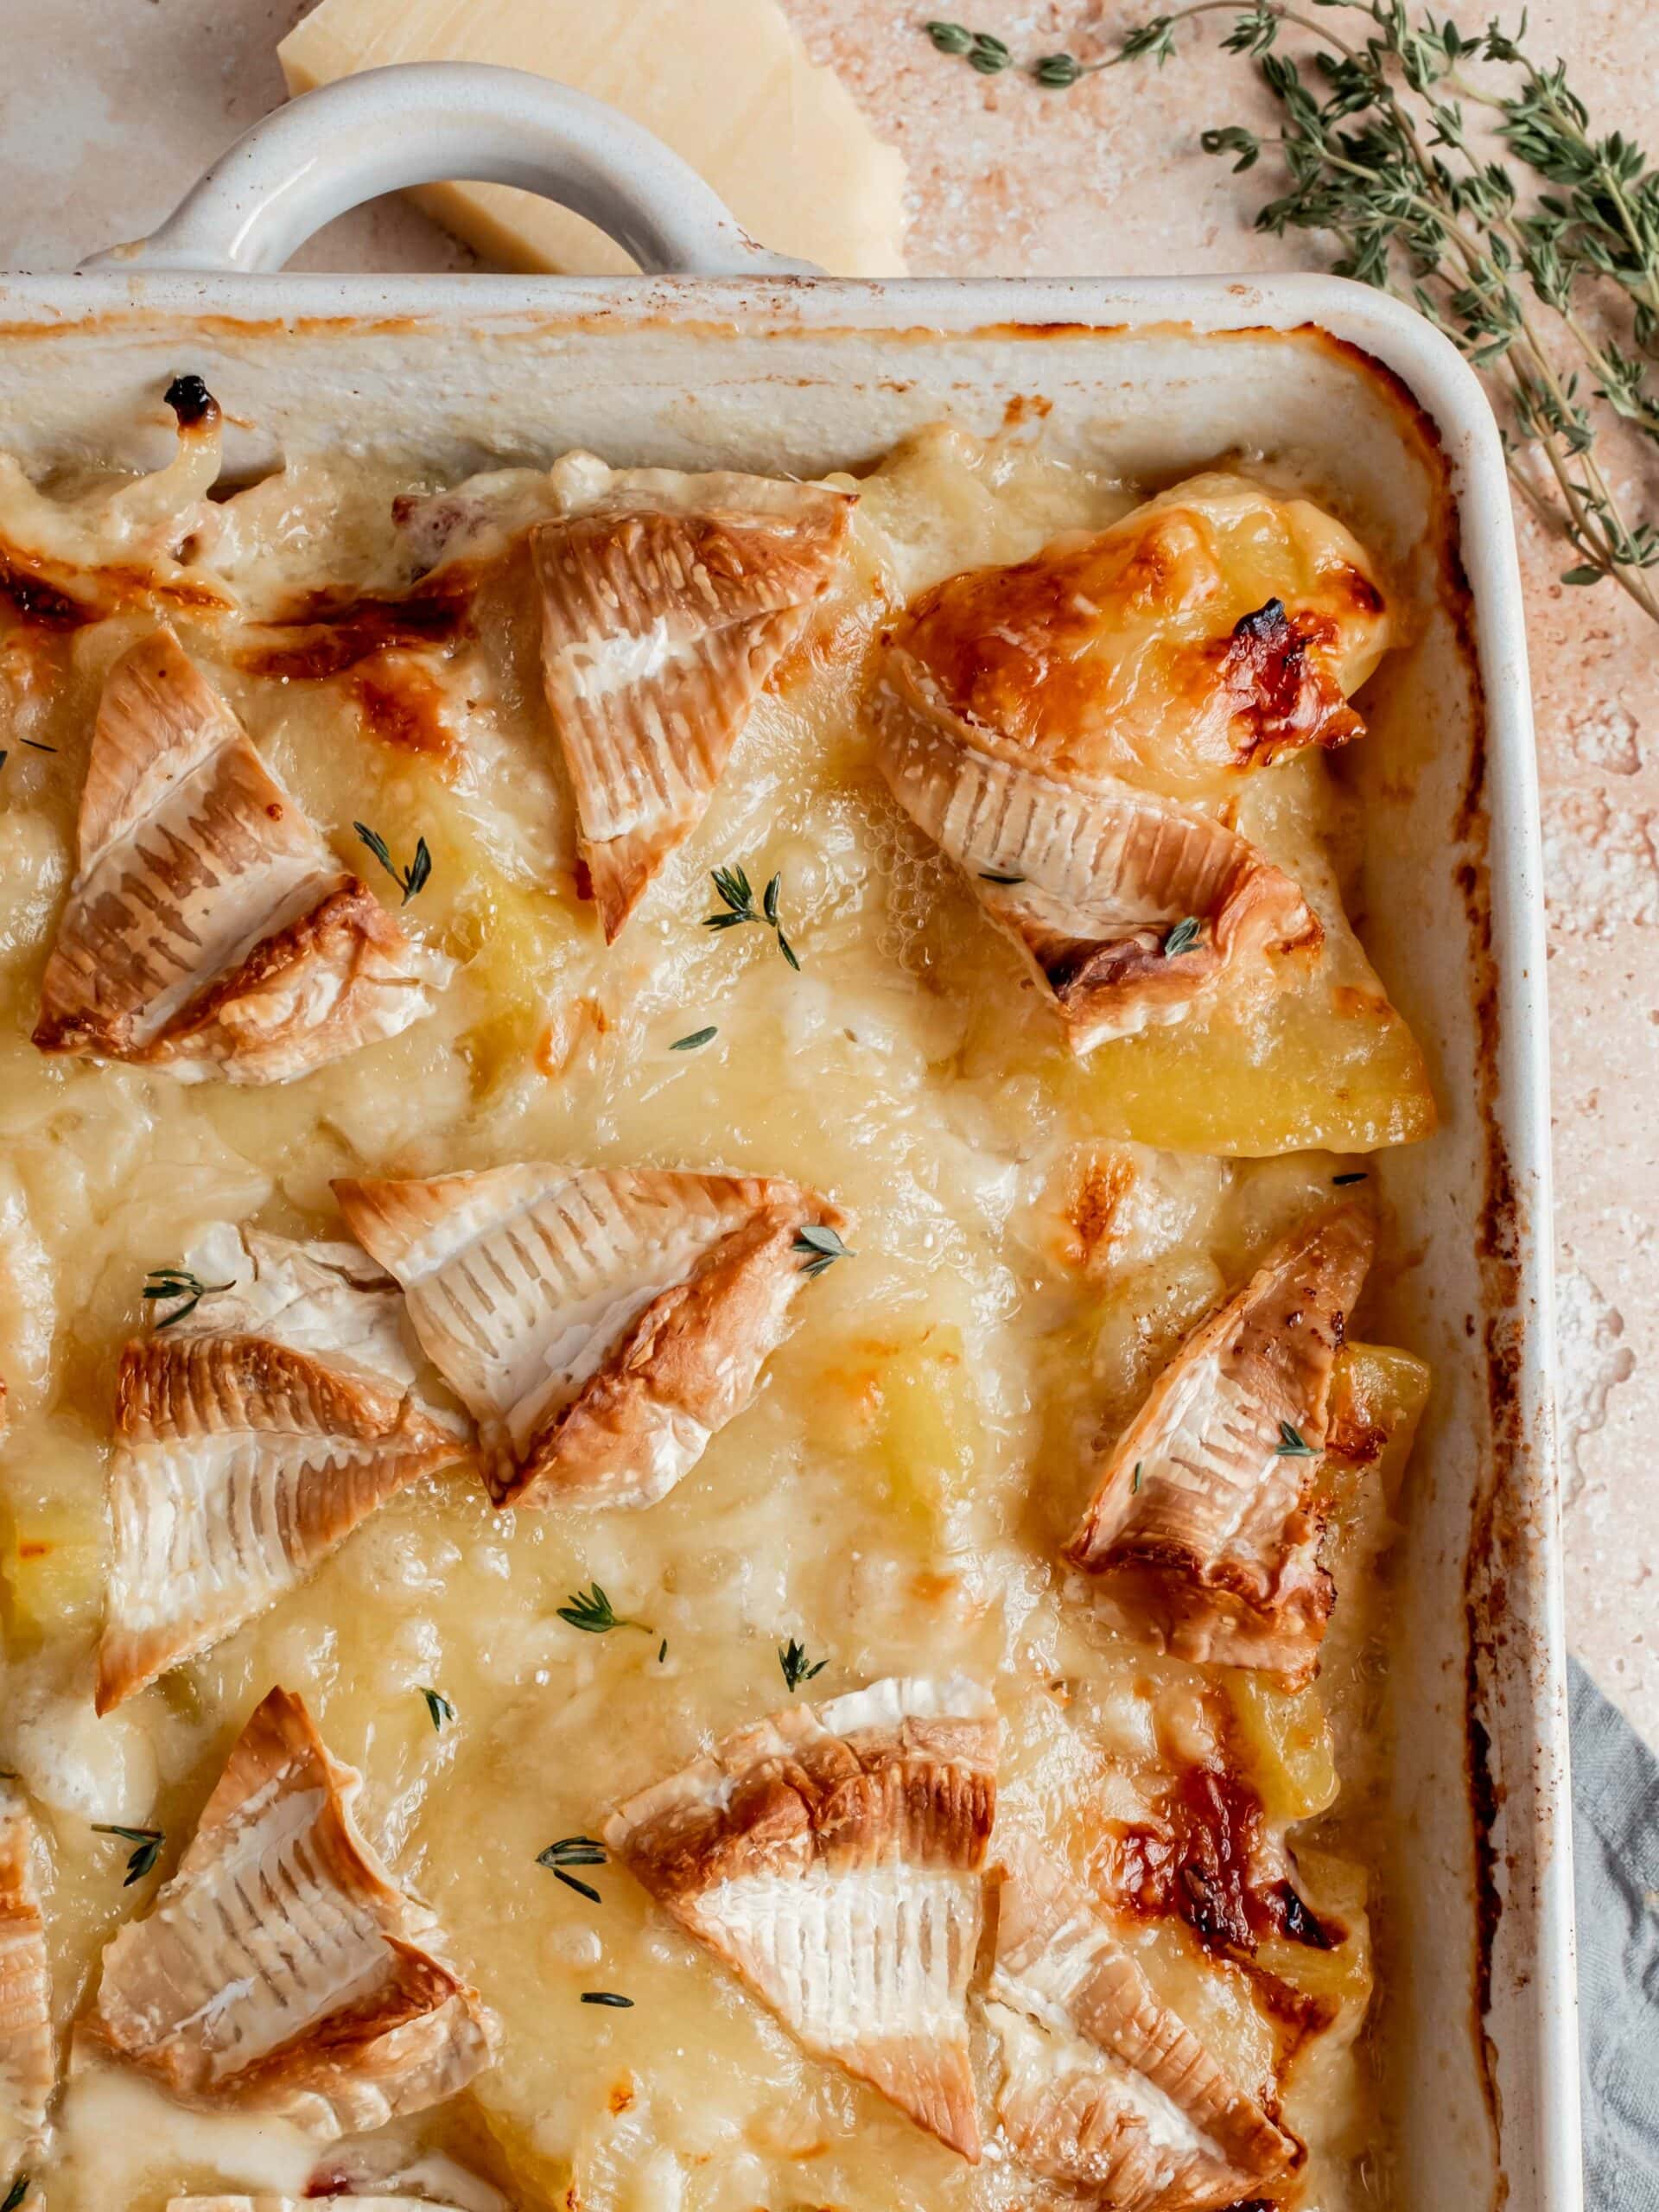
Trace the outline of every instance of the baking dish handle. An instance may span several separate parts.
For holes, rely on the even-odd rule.
[[[696,172],[654,136],[607,105],[529,72],[480,64],[434,62],[396,65],[365,72],[298,97],[252,126],[202,177],[162,226],[149,237],[94,256],[84,268],[240,273],[276,271],[317,229],[364,200],[416,185],[456,180],[512,185],[548,197],[598,226],[648,273],[716,276],[815,274],[813,267],[757,246]]]

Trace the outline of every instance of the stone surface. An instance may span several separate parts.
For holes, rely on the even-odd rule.
[[[1569,559],[1529,515],[1520,522],[1536,700],[1550,913],[1564,1500],[1571,1639],[1613,1696],[1659,1739],[1659,1479],[1637,1440],[1659,1418],[1659,1171],[1649,1116],[1659,1091],[1659,632],[1607,585],[1586,594],[1554,580]],[[1319,241],[1258,236],[1249,218],[1262,193],[1198,149],[1201,128],[1264,112],[1247,64],[1217,52],[1208,29],[1162,71],[1131,64],[1055,93],[1011,75],[986,79],[935,54],[918,28],[928,10],[893,0],[786,0],[817,58],[832,63],[910,162],[911,266],[917,274],[1210,271],[1318,265]],[[55,0],[50,8],[0,0],[6,84],[0,96],[0,265],[61,269],[91,250],[149,228],[238,131],[283,96],[275,44],[303,10],[298,0]],[[1599,130],[1643,130],[1659,73],[1659,13],[1613,0],[1548,0],[1531,8],[1533,51],[1562,56]],[[341,219],[305,249],[299,264],[322,269],[467,268],[474,258],[402,204],[384,203]],[[1021,52],[1105,53],[1147,10],[1103,4],[1010,6],[977,0],[970,18]],[[1484,28],[1489,0],[1449,0],[1465,29]],[[1653,499],[1655,475],[1633,460],[1624,490]]]

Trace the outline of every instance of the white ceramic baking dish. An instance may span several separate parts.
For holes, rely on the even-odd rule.
[[[1580,2202],[1559,1546],[1551,1428],[1550,1224],[1541,883],[1522,605],[1500,442],[1476,378],[1426,322],[1368,289],[1324,278],[843,283],[809,274],[756,248],[678,160],[621,118],[539,79],[495,70],[431,68],[381,72],[299,101],[253,130],[153,238],[73,276],[0,281],[0,446],[42,464],[73,454],[156,461],[169,447],[161,391],[175,370],[202,372],[235,426],[232,467],[251,472],[315,449],[369,448],[449,473],[589,445],[614,461],[817,473],[873,459],[907,429],[945,413],[979,432],[1015,423],[1058,454],[1156,482],[1236,452],[1303,469],[1363,530],[1407,582],[1416,631],[1372,708],[1373,737],[1354,756],[1370,808],[1369,940],[1380,970],[1430,1052],[1445,1119],[1439,1135],[1379,1167],[1416,1260],[1388,1291],[1393,1332],[1433,1360],[1438,1388],[1416,1465],[1398,1610],[1395,1902],[1386,1932],[1398,2087],[1399,2202],[1414,2212],[1569,2212]],[[377,191],[460,175],[537,188],[597,220],[642,262],[640,278],[288,276],[272,273],[321,221]]]

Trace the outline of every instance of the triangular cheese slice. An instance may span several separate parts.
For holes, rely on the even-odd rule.
[[[1069,532],[1019,564],[968,571],[938,582],[912,601],[886,640],[888,658],[907,664],[947,711],[975,728],[988,751],[1065,780],[1120,777],[1175,793],[1193,793],[1226,772],[1262,765],[1310,743],[1331,747],[1363,734],[1361,718],[1344,702],[1376,666],[1395,627],[1375,570],[1357,539],[1331,515],[1245,478],[1214,472],[1189,480],[1137,507],[1103,533]]]
[[[647,1506],[660,1497],[697,1461],[710,1437],[749,1403],[766,1358],[788,1332],[795,1295],[823,1263],[801,1233],[849,1227],[842,1211],[792,1182],[660,1171],[603,1171],[531,1163],[415,1182],[340,1180],[334,1186],[353,1235],[404,1287],[415,1329],[429,1357],[479,1421],[485,1478],[497,1503]]]
[[[817,1707],[803,1703],[726,1738],[707,1757],[626,1802],[605,1823],[604,1841],[661,1904],[768,2005],[814,2056],[836,2060],[971,2162],[980,2158],[980,2124],[969,2055],[967,1991],[982,1923],[982,1866],[995,1813],[998,1724],[990,1694],[968,1678],[940,1681],[887,1680]]]
[[[476,1994],[431,1948],[438,1934],[432,1916],[401,1891],[357,1828],[351,1808],[361,1778],[327,1752],[302,1700],[278,1688],[254,1712],[206,1807],[178,1869],[145,1918],[122,1928],[105,1952],[98,1995],[86,2030],[93,2044],[137,2067],[183,2103],[282,2113],[321,2137],[365,2131],[454,2095],[490,2061],[493,2024]]]
[[[0,2189],[8,2190],[41,2144],[55,2072],[51,2015],[51,1986],[43,1922],[31,1866],[34,1824],[16,1798],[0,1809]]]
[[[188,1080],[215,1074],[242,1084],[285,1081],[404,1029],[430,1011],[454,963],[410,940],[362,882],[344,868],[262,761],[232,712],[163,628],[129,650],[110,671],[99,710],[79,814],[78,870],[46,970],[35,1042],[42,1050],[158,1065]]]
[[[1010,2152],[1032,2171],[1075,2188],[1085,2202],[1122,2212],[1220,2212],[1255,2198],[1299,2164],[1300,2149],[1234,2081],[1197,2036],[1159,2000],[1143,1971],[1080,1891],[1035,1847],[1014,1847],[998,1889],[995,1961],[981,2001],[984,2020],[998,2039],[996,2113]]]
[[[853,497],[818,486],[730,474],[687,475],[669,470],[609,471],[590,456],[572,456],[555,473],[582,510],[536,528],[531,537],[543,609],[543,667],[547,701],[574,787],[582,848],[607,941],[614,939],[664,857],[696,827],[756,698],[830,583],[847,537]]]
[[[1317,1217],[1274,1248],[1247,1285],[1187,1338],[1104,1461],[1082,1522],[1065,1547],[1067,1556],[1095,1575],[1110,1578],[1114,1594],[1134,1619],[1185,1657],[1267,1669],[1296,1686],[1313,1675],[1333,1592],[1318,1555],[1322,1527],[1314,1484],[1325,1448],[1332,1366],[1372,1258],[1375,1230],[1364,1210],[1346,1205]]]
[[[372,1510],[410,1481],[466,1454],[457,1422],[436,1417],[419,1403],[397,1289],[362,1252],[349,1245],[305,1246],[218,1224],[187,1255],[189,1271],[209,1289],[194,1307],[124,1350],[119,1374],[110,1490],[115,1547],[96,1692],[99,1712],[107,1711],[171,1666],[225,1637],[294,1590]]]
[[[1003,760],[977,745],[968,725],[943,708],[917,664],[899,657],[885,666],[868,696],[880,762],[895,798],[920,828],[966,874],[988,915],[1020,946],[1054,997],[1074,1052],[1181,1020],[1224,982],[1271,988],[1285,972],[1271,955],[1317,950],[1324,932],[1297,884],[1216,817],[1120,782],[1064,780]]]

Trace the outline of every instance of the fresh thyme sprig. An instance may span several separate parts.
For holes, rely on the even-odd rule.
[[[1313,1458],[1319,1456],[1315,1447],[1307,1442],[1297,1427],[1287,1421],[1281,1419],[1279,1424],[1279,1441],[1274,1447],[1274,1456],[1298,1458]]]
[[[602,1902],[601,1892],[568,1871],[571,1866],[596,1867],[607,1864],[607,1854],[601,1843],[585,1836],[574,1836],[558,1840],[537,1855],[537,1863],[553,1872],[557,1879],[595,1904]]]
[[[149,1270],[142,1295],[145,1301],[179,1301],[174,1311],[155,1319],[154,1326],[159,1332],[188,1318],[203,1298],[233,1287],[232,1283],[204,1283],[196,1274],[179,1266]]]
[[[573,1627],[588,1633],[605,1633],[619,1628],[636,1628],[648,1634],[655,1633],[646,1624],[615,1615],[607,1593],[595,1581],[588,1591],[573,1593],[567,1604],[556,1609],[557,1617]]]
[[[425,1701],[429,1718],[435,1732],[441,1732],[443,1726],[455,1719],[455,1708],[452,1702],[434,1688],[423,1686],[421,1694]]]
[[[359,838],[392,879],[400,886],[402,895],[401,904],[406,905],[426,886],[432,871],[431,855],[423,835],[418,838],[411,863],[406,871],[395,865],[385,841],[378,833],[360,822],[354,822],[353,826]]]
[[[810,1277],[818,1276],[838,1259],[855,1257],[857,1254],[845,1245],[838,1232],[830,1226],[808,1224],[803,1226],[796,1235],[791,1249],[797,1254],[804,1255],[800,1272]]]
[[[763,922],[774,931],[779,950],[793,970],[799,971],[800,963],[779,923],[779,903],[781,887],[781,874],[774,874],[766,886],[760,910],[755,907],[753,888],[741,864],[715,869],[710,874],[723,909],[703,918],[703,926],[718,931],[745,924]]]
[[[113,1836],[135,1847],[129,1858],[123,1886],[130,1886],[148,1874],[155,1866],[164,1840],[164,1833],[162,1829],[133,1827],[117,1824],[93,1823],[92,1833]]]
[[[1466,33],[1425,11],[1414,21],[1405,0],[1309,0],[1318,12],[1357,17],[1364,36],[1357,44],[1281,0],[1200,0],[1134,29],[1113,53],[1084,63],[1062,52],[1023,66],[1039,85],[1058,89],[1137,58],[1166,62],[1183,25],[1213,13],[1233,17],[1222,46],[1255,61],[1281,114],[1280,131],[1267,137],[1235,124],[1204,131],[1202,146],[1247,172],[1270,147],[1287,170],[1289,189],[1257,210],[1256,227],[1280,236],[1293,229],[1328,232],[1339,245],[1335,271],[1395,292],[1415,304],[1488,378],[1502,404],[1509,471],[1522,499],[1575,553],[1560,581],[1579,587],[1611,578],[1644,613],[1659,622],[1659,520],[1630,512],[1603,443],[1611,415],[1659,445],[1659,175],[1639,145],[1619,132],[1598,136],[1560,62],[1542,67],[1522,48],[1526,29]],[[971,60],[975,34],[929,23],[933,44]],[[1484,144],[1473,115],[1542,189],[1531,189]],[[1319,41],[1308,65],[1278,50],[1287,28]],[[1615,325],[1628,316],[1631,349],[1600,324],[1594,310],[1611,301]]]
[[[798,1641],[791,1637],[785,1645],[779,1648],[779,1664],[787,1688],[791,1694],[803,1681],[809,1681],[823,1671],[828,1663],[827,1659],[809,1664],[805,1648]]]

